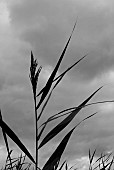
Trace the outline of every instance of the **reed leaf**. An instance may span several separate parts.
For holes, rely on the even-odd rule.
[[[87,54],[81,58],[72,65],[66,69],[66,70],[53,80],[53,82],[54,82],[60,78],[62,77],[62,79],[64,75],[69,71],[82,60],[87,56]],[[37,97],[44,91],[45,87],[43,88],[42,89],[38,94],[36,97]]]
[[[63,76],[61,76],[55,84],[48,96],[43,106],[39,115],[38,116],[37,121],[38,121],[43,113],[44,110],[51,96],[53,91],[59,83],[61,80]]]
[[[45,86],[41,97],[39,102],[37,106],[37,110],[38,109],[44,100],[48,93],[52,85],[54,79],[58,70],[63,58],[65,54],[70,41],[73,33],[76,26],[76,22],[75,24],[72,31],[70,36],[65,46],[64,50],[63,50],[61,55],[54,69],[47,82]]]
[[[66,69],[66,70],[53,80],[53,82],[60,78],[62,76],[63,76],[69,71],[82,60],[86,57],[87,57],[88,54],[85,55],[77,61],[72,65]]]
[[[100,161],[102,157],[106,157],[106,156],[108,157],[104,160],[106,161],[109,160],[109,159],[112,154],[112,153],[108,154],[100,155],[102,156],[98,158],[93,165],[94,165],[99,161]]]
[[[55,88],[59,83],[67,72],[71,69],[83,59],[88,55],[86,55],[80,59],[75,63],[71,66],[65,71],[54,80],[55,82],[57,80],[56,84],[55,84],[50,93],[43,107],[42,108],[42,109],[38,117],[38,121],[41,116],[44,110],[44,109],[48,102],[51,96],[53,91]],[[41,94],[40,92],[37,96]]]
[[[33,158],[29,152],[20,140],[17,136],[11,129],[4,121],[0,119],[0,125],[1,127],[4,131],[17,145],[28,157],[35,165],[35,162]]]
[[[54,114],[54,115],[49,117],[47,121],[42,124],[40,127],[44,125],[43,124],[44,124],[48,121],[54,120],[55,119],[60,117],[59,116],[58,115],[64,116],[70,113],[76,109],[76,108],[80,108],[78,107],[80,106],[76,107],[77,106],[73,107],[63,110],[56,114]],[[105,100],[107,101],[102,101],[94,102],[84,105],[83,108],[86,107],[98,104],[110,103],[113,102],[114,104],[114,100]],[[66,113],[62,115],[60,114],[62,114],[63,113],[67,111],[71,111]],[[57,116],[59,117],[55,117]],[[82,106],[81,105],[81,107],[82,107]]]
[[[56,165],[56,169],[58,165],[58,164],[60,161],[62,155],[64,151],[69,140],[71,136],[71,135],[75,129],[77,127],[84,121],[93,116],[97,113],[97,112],[85,118],[80,122],[73,128],[70,130],[60,143],[54,152],[44,166],[42,170],[53,170]]]
[[[58,162],[59,162],[62,155],[64,151],[69,140],[71,135],[75,128],[73,128],[63,139],[59,145],[49,159],[44,166],[42,170],[53,170],[53,168],[57,163]]]
[[[58,170],[62,170],[63,167],[66,162],[67,161],[64,161]]]
[[[95,162],[93,165],[95,165],[98,161],[99,163],[99,165],[97,165],[97,166],[93,168],[93,170],[97,169],[99,167],[99,170],[101,165],[102,165],[101,159],[106,157],[107,155],[107,158],[102,161],[105,163],[109,160],[111,155],[113,154],[111,152],[110,154],[106,154],[102,155],[101,153],[101,155]],[[100,162],[101,162],[101,163],[100,164]]]
[[[73,108],[66,109],[54,115],[49,117],[46,122],[42,123],[38,129],[40,129],[42,126],[42,128],[37,138],[37,140],[39,140],[42,134],[48,123],[59,118],[71,113],[71,111],[63,114],[61,116],[60,114],[69,110],[74,110],[78,107],[71,107]],[[112,102],[114,102],[114,100],[109,100],[105,101],[100,101],[91,103],[84,106],[85,107],[98,104],[102,104]],[[49,92],[52,93],[52,92],[53,91]]]
[[[89,150],[89,158],[90,164],[91,164],[95,155],[96,152],[96,148],[94,151],[91,157],[90,148]]]
[[[39,146],[40,149],[43,145],[44,145],[54,137],[66,127],[73,119],[84,106],[100,89],[104,86],[102,86],[98,89],[91,95],[83,102],[73,111],[71,111],[73,112],[69,115],[61,122],[54,128],[50,131],[42,141]]]
[[[77,163],[76,163],[70,167],[69,170],[72,170],[70,169],[74,168],[74,165],[75,167]],[[79,169],[77,168],[73,169],[75,170]]]
[[[37,137],[37,141],[39,141],[41,136],[43,132],[46,127],[47,123],[45,123],[42,128],[40,132]]]
[[[11,158],[10,154],[11,156],[11,152],[9,148],[7,137],[5,132],[3,128],[2,127],[2,131],[4,139],[6,146],[7,151],[10,162],[11,170],[13,170],[12,165]],[[3,119],[2,118],[1,109],[0,111],[0,119],[2,122]]]
[[[111,163],[110,161],[110,164],[108,170],[110,170],[112,165],[114,162],[113,163],[114,158],[113,156]]]
[[[112,162],[105,164],[107,165],[103,165],[103,167],[99,170],[106,170],[107,167],[111,165],[112,165],[113,161],[110,161]]]
[[[53,91],[60,81],[62,76],[61,76],[54,86],[49,95],[48,96],[48,97],[42,108],[42,109],[38,117],[37,122],[39,119],[39,118],[43,112],[51,96]],[[37,140],[38,142],[44,130],[45,129],[48,122],[48,121],[45,123],[44,123],[42,128],[40,132],[37,137]]]

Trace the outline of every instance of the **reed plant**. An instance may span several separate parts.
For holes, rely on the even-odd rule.
[[[45,109],[51,97],[53,92],[62,80],[65,75],[74,67],[87,57],[87,55],[84,56],[70,66],[63,72],[58,76],[57,75],[58,72],[61,64],[66,52],[72,37],[74,31],[76,26],[76,22],[75,24],[72,31],[70,36],[58,60],[58,61],[53,70],[44,87],[38,92],[38,86],[39,78],[42,68],[41,66],[38,66],[38,63],[34,56],[32,50],[31,53],[31,59],[30,72],[29,76],[32,87],[33,98],[34,104],[35,134],[35,157],[34,159],[32,155],[16,134],[3,119],[0,111],[0,126],[2,129],[3,137],[6,145],[7,153],[8,157],[7,155],[6,163],[4,169],[9,169],[13,170],[14,169],[18,170],[25,169],[27,170],[31,168],[31,165],[34,165],[35,170],[39,169],[40,170],[41,169],[38,164],[38,151],[55,137],[68,126],[81,110],[88,106],[100,103],[110,102],[114,102],[114,101],[103,101],[91,103],[87,103],[93,98],[96,93],[100,91],[103,87],[104,86],[102,86],[97,89],[79,105],[71,108],[68,108],[59,112],[48,117],[46,121],[44,122],[39,126],[38,126]],[[69,141],[71,136],[74,131],[81,123],[94,116],[98,113],[96,112],[84,118],[77,124],[71,129],[69,131],[60,142],[56,149],[45,163],[42,168],[42,170],[60,170],[64,169],[69,170],[74,168],[74,166],[70,167],[69,169],[68,164],[65,160],[60,166],[60,161],[63,153]],[[108,158],[107,161],[102,154],[100,158],[95,162],[100,162],[98,167],[96,167],[93,169],[93,165],[92,165],[96,150],[91,156],[90,150],[89,152],[89,159],[90,163],[89,170],[95,169],[98,168],[104,170],[108,168],[110,169],[113,163],[113,159],[107,163]],[[26,156],[21,156],[17,158],[11,158],[12,150],[10,150],[8,143],[8,137],[10,137],[14,142],[22,151],[25,155]],[[42,140],[41,141],[42,133],[43,135],[45,129],[49,123],[61,117],[63,117],[63,120],[50,130]],[[27,163],[24,157],[28,157],[32,163]]]

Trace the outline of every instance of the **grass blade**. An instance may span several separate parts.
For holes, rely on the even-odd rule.
[[[95,165],[99,160],[99,165],[94,168],[93,170],[97,169],[100,165],[101,164],[103,163],[100,163],[101,160],[104,156],[104,159],[107,155],[107,158],[103,161],[105,162],[109,160],[111,155],[113,154],[111,152],[110,154],[106,154],[102,155],[101,153],[101,155],[95,162],[93,165]]]
[[[40,132],[37,137],[37,141],[39,141],[41,136],[43,132],[46,127],[47,123],[45,123],[42,128]]]
[[[62,79],[64,75],[69,71],[82,60],[87,56],[87,54],[81,58],[68,68],[66,70],[53,80],[53,82],[54,82],[60,78],[61,78],[62,75]],[[41,88],[43,89],[40,91],[36,97],[37,97],[43,92],[45,88]]]
[[[82,58],[81,58],[68,68],[66,70],[53,80],[53,82],[60,78],[62,76],[63,76],[69,71],[82,60],[89,54],[84,55]]]
[[[41,128],[42,127],[41,131],[40,132],[37,139],[38,141],[40,139],[41,135],[49,122],[52,121],[62,116],[61,115],[55,118],[49,119],[38,128]],[[96,114],[97,112],[84,119],[81,121],[80,124],[82,121],[84,121],[89,118]],[[63,116],[63,115],[62,115]],[[43,126],[43,127],[42,126]]]
[[[10,156],[12,151],[10,151],[7,138],[6,134],[3,128],[2,127],[2,131],[4,139],[6,146],[7,151],[10,162],[11,170],[13,170],[12,166],[11,157],[12,156]],[[1,110],[0,111],[0,119],[2,122],[2,117]]]
[[[51,91],[46,101],[43,106],[39,115],[38,116],[37,121],[38,121],[43,113],[44,110],[51,96],[52,92],[53,91]]]
[[[45,86],[41,97],[39,102],[37,106],[37,110],[39,108],[45,98],[49,91],[52,85],[54,79],[58,70],[64,56],[70,41],[73,33],[76,26],[77,21],[74,26],[70,36],[68,40],[62,53],[53,71],[47,82]]]
[[[73,128],[63,139],[59,145],[49,159],[44,166],[42,170],[53,170],[54,166],[58,163],[56,162],[59,162],[62,155],[64,151],[69,140],[71,135],[75,128]]]
[[[18,137],[17,136],[6,123],[2,120],[0,120],[0,125],[1,127],[5,132],[17,145],[28,157],[35,165],[35,162],[33,158],[29,152],[26,148],[22,143]]]
[[[111,164],[111,166],[113,162],[110,162],[109,164],[108,162],[105,166],[103,163],[103,167],[99,170],[106,170],[107,167]]]
[[[110,164],[108,170],[111,170],[111,167],[114,162],[113,163],[114,158],[113,156],[111,163],[110,161]]]
[[[71,135],[75,129],[77,127],[84,121],[91,117],[95,115],[96,113],[93,114],[85,118],[73,128],[72,129],[71,131],[67,133],[67,134],[63,139],[54,152],[44,166],[42,170],[53,170],[56,165],[56,169],[57,167],[59,162],[64,151],[69,140]]]
[[[91,158],[91,153],[89,148],[89,161]]]
[[[86,55],[80,59],[70,67],[60,75],[56,78],[53,82],[57,80],[58,80],[51,91],[42,109],[38,117],[38,121],[39,120],[43,112],[46,105],[47,105],[47,101],[48,103],[50,96],[51,98],[52,93],[55,88],[59,83],[62,79],[65,74],[77,64],[84,58],[88,55]],[[37,96],[41,94],[43,92],[40,92]]]
[[[95,149],[92,156],[91,157],[90,150],[89,151],[89,159],[91,165],[93,160],[93,159],[96,152],[96,149]]]
[[[53,91],[59,83],[61,80],[63,76],[61,76],[54,86],[49,94],[47,99],[43,106],[39,115],[37,119],[37,122],[39,120],[48,102],[51,96]]]
[[[47,124],[52,121],[64,116],[70,114],[71,112],[71,111],[66,113],[63,112],[65,112],[71,110],[73,111],[74,110],[78,107],[73,107],[71,108],[66,109],[62,111],[61,111],[58,113],[54,115],[49,117],[47,120],[48,121],[46,121],[42,124],[40,125],[39,129],[43,126],[44,126],[46,127]],[[102,104],[107,103],[114,102],[114,100],[109,100],[105,101],[100,101],[91,103],[84,106],[85,107],[98,104]],[[42,129],[42,133],[44,129],[44,127]],[[61,113],[64,113],[64,114],[61,115]],[[41,136],[41,135],[40,134],[40,136]],[[39,140],[39,137],[38,138]]]
[[[68,165],[66,161],[66,163],[65,170],[68,170]]]
[[[70,108],[63,110],[56,114],[54,114],[54,115],[49,117],[46,122],[43,123],[39,128],[45,124],[46,123],[58,118],[66,115],[69,114],[77,108],[78,107],[73,107],[71,108]],[[108,100],[106,101],[100,101],[87,104],[83,106],[83,108],[89,106],[99,104],[101,104],[113,102],[114,104],[114,100]],[[63,112],[67,112],[65,111],[70,111],[66,113]],[[65,114],[61,114],[63,113],[64,113]],[[59,115],[59,116],[58,117],[58,115]]]
[[[65,160],[60,167],[59,170],[62,170],[63,167],[66,162]]]
[[[61,122],[53,129],[50,131],[42,141],[39,146],[40,149],[43,145],[44,145],[54,137],[66,127],[78,113],[90,99],[103,87],[101,87],[98,89],[91,95],[82,103],[73,111],[71,111],[73,112],[69,115]]]

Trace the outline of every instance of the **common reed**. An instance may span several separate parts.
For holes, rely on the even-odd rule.
[[[38,166],[38,152],[40,148],[41,148],[49,142],[53,138],[57,135],[68,126],[81,110],[88,106],[95,104],[103,103],[108,102],[114,102],[114,101],[101,101],[93,103],[88,103],[94,96],[96,93],[100,91],[103,87],[103,86],[100,87],[96,90],[79,105],[72,108],[68,108],[58,113],[54,114],[47,118],[47,121],[46,121],[39,126],[38,125],[46,107],[51,97],[53,92],[62,80],[65,75],[74,67],[87,57],[87,55],[85,55],[73,64],[70,66],[63,72],[58,76],[57,77],[57,72],[58,72],[61,64],[66,52],[72,37],[74,31],[76,26],[76,22],[75,24],[72,31],[70,36],[58,60],[58,61],[53,70],[45,85],[37,95],[38,88],[38,84],[39,78],[42,68],[40,65],[38,68],[38,63],[36,59],[35,59],[32,50],[31,53],[31,59],[30,72],[29,76],[32,87],[34,106],[35,131],[35,152],[36,150],[35,159],[13,130],[6,123],[3,119],[0,111],[0,125],[2,129],[3,136],[6,146],[8,156],[7,157],[5,167],[2,169],[11,169],[22,170],[24,169],[29,170],[31,167],[31,165],[34,165],[35,169],[36,170],[41,168]],[[96,115],[98,113],[96,112],[84,118],[81,122],[76,125],[71,129],[69,131],[60,142],[56,149],[45,163],[43,167],[42,166],[42,170],[60,170],[64,169],[69,170],[74,168],[74,166],[70,167],[69,169],[68,164],[65,160],[60,166],[60,161],[63,153],[69,141],[72,134],[77,127],[84,121]],[[110,170],[113,163],[113,158],[109,161],[110,156],[108,155],[105,156],[105,160],[103,155],[102,153],[100,157],[94,164],[99,162],[99,165],[93,168],[93,159],[95,155],[96,150],[95,150],[92,155],[89,150],[89,161],[90,163],[89,170],[93,170],[98,168],[104,170],[106,169]],[[9,136],[14,142],[22,151],[26,156],[19,155],[21,156],[17,158],[11,158],[12,150],[9,148],[7,136]],[[48,132],[45,137],[41,140],[41,137],[46,127],[50,122],[59,118],[61,117],[65,117],[65,118]],[[27,163],[24,157],[28,157],[32,163]],[[39,99],[39,101],[37,104],[37,99]]]

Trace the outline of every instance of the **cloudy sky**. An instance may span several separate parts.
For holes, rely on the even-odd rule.
[[[4,119],[29,149],[34,156],[34,120],[33,103],[31,87],[29,79],[30,51],[32,50],[39,63],[43,67],[40,79],[39,89],[44,85],[54,67],[67,40],[70,34],[74,24],[77,18],[77,25],[69,47],[60,68],[59,73],[65,70],[69,66],[86,54],[88,54],[87,58],[82,61],[71,71],[67,75],[56,89],[46,109],[41,121],[45,121],[49,116],[63,109],[78,105],[100,86],[105,85],[101,91],[92,99],[92,101],[114,100],[114,0],[31,0],[0,0],[0,106]],[[93,118],[92,118],[78,127],[73,134],[63,156],[63,160],[67,159],[70,164],[77,162],[80,168],[85,168],[85,164],[80,165],[80,162],[87,163],[89,147],[93,151],[96,147],[98,156],[102,152],[106,152],[113,151],[114,145],[114,104],[112,103],[105,104],[93,106],[83,110],[68,127],[41,150],[40,155],[40,163],[41,167],[43,164],[59,143],[65,134],[77,123],[85,117],[97,111],[99,113]],[[2,164],[5,153],[5,149],[1,131],[0,134],[0,156],[0,164]],[[16,147],[14,143],[10,142],[11,149],[12,147],[16,155],[20,152]],[[48,126],[44,135],[54,126],[57,121]]]

